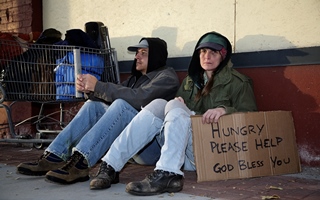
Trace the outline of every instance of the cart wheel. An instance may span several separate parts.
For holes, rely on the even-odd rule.
[[[0,104],[4,102],[5,97],[5,93],[4,89],[0,84]]]
[[[44,146],[44,144],[42,143],[33,143],[34,148],[38,149],[42,149]],[[42,135],[39,131],[37,134],[36,132],[36,138],[34,139],[43,139]]]

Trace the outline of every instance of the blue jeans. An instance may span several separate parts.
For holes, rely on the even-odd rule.
[[[117,99],[109,106],[102,102],[88,100],[84,104],[74,118],[57,136],[48,147],[46,151],[54,154],[65,160],[66,160],[72,155],[73,151],[77,151],[83,155],[88,162],[89,167],[93,166],[106,152],[114,141],[122,131],[138,113],[138,111],[125,101],[121,99]],[[157,147],[158,143],[150,143],[149,148]],[[142,157],[141,160],[145,160],[148,161],[148,157],[144,159],[144,151],[140,152]],[[155,164],[154,160],[151,164]]]
[[[181,169],[183,166],[185,170],[195,170],[192,142],[192,135],[190,114],[191,116],[195,112],[190,111],[184,104],[176,100],[167,101],[162,99],[156,99],[143,108],[133,119],[114,142],[107,153],[102,159],[110,165],[117,171],[121,171],[126,162],[140,150],[156,138],[157,141],[161,147],[161,155],[156,165],[156,169],[172,172],[183,175]],[[154,152],[148,152],[153,156]]]

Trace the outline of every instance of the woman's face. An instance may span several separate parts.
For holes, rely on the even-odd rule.
[[[206,71],[214,71],[218,66],[222,60],[222,57],[219,51],[215,51],[208,48],[203,48],[199,50],[200,62],[201,67]]]

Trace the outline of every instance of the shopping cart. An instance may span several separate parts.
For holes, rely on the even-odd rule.
[[[19,43],[15,41],[0,40],[0,67],[1,71],[0,80],[0,108],[4,108],[6,112],[8,122],[6,128],[10,131],[9,136],[0,140],[2,142],[33,143],[37,148],[41,148],[43,143],[49,143],[54,139],[45,139],[44,134],[58,134],[66,124],[63,120],[63,116],[66,111],[62,108],[64,104],[70,102],[79,102],[84,101],[84,97],[82,93],[77,92],[75,88],[75,77],[79,74],[83,74],[88,73],[93,75],[99,80],[107,82],[119,83],[120,81],[116,50],[110,47],[110,42],[104,48],[98,49],[83,47],[63,45],[54,45]],[[18,123],[12,121],[11,108],[15,103],[20,101],[25,101],[39,103],[41,106],[39,114]],[[15,133],[15,128],[27,121],[31,122],[36,125],[37,132],[33,138],[27,136]],[[46,104],[60,104],[60,109],[56,112],[50,114],[44,115],[44,109]],[[54,123],[58,123],[62,128],[58,130],[48,130],[43,123],[46,119],[52,119]],[[60,113],[60,119],[54,119],[52,115],[58,113]],[[3,103],[5,102],[12,102],[8,105]]]

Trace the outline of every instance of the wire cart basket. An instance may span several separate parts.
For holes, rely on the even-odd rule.
[[[106,48],[98,49],[84,47],[64,45],[56,45],[17,43],[16,41],[0,40],[0,67],[1,71],[0,80],[0,108],[4,108],[6,112],[8,121],[8,126],[10,138],[0,139],[1,142],[33,143],[36,148],[41,148],[42,143],[50,143],[53,139],[42,139],[43,134],[50,133],[58,134],[63,128],[63,104],[69,102],[77,102],[84,101],[84,97],[82,93],[77,92],[75,88],[75,82],[77,74],[90,74],[95,76],[98,80],[106,82],[112,82],[118,84],[120,81],[117,57],[115,49],[111,48],[109,43]],[[15,127],[24,122],[14,124],[11,115],[11,106],[18,101],[36,102],[41,104],[39,115],[35,116],[37,119],[35,123],[37,131],[35,138],[28,138],[15,133]],[[44,106],[51,103],[60,104],[60,119],[56,122],[61,125],[61,130],[53,130],[41,129],[41,122],[46,118],[50,118],[50,115],[43,115]],[[3,102],[11,102],[9,106],[3,103]]]

